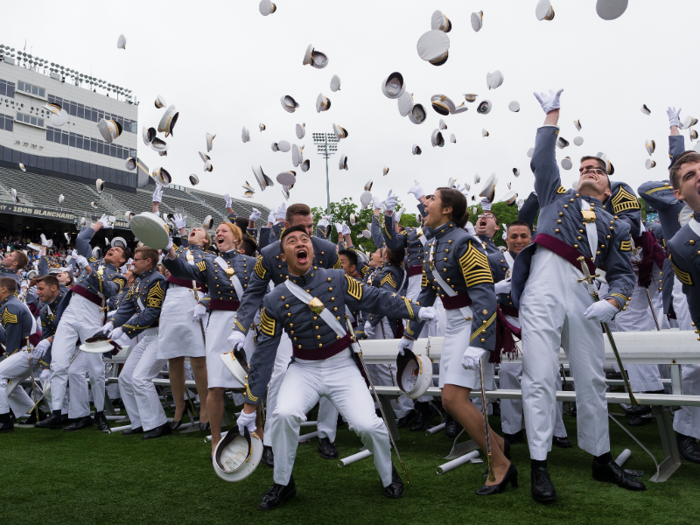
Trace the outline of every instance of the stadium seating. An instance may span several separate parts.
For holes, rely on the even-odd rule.
[[[9,192],[13,188],[18,191],[21,204],[34,207],[68,211],[77,215],[95,219],[104,213],[122,218],[127,210],[136,213],[152,210],[152,194],[156,186],[152,181],[133,192],[111,189],[107,189],[100,194],[90,185],[54,177],[12,169],[0,167],[0,203],[13,203]],[[160,207],[160,212],[173,213],[182,213],[187,215],[187,227],[200,226],[207,215],[211,215],[214,219],[215,224],[225,220],[228,215],[223,197],[218,195],[189,188],[183,189],[170,187],[165,189]],[[262,212],[262,218],[256,222],[258,227],[263,226],[269,211],[266,207],[245,200],[233,199],[233,209],[241,216],[249,217],[254,206]],[[57,203],[59,194],[63,194],[66,200],[61,204]],[[96,203],[96,208],[91,207],[90,202]]]

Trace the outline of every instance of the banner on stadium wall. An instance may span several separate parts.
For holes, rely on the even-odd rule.
[[[0,204],[0,214],[9,214],[27,216],[56,220],[63,222],[75,223],[81,217],[71,212],[45,209],[11,204]],[[117,220],[114,224],[114,228],[129,229],[128,222],[121,220]]]

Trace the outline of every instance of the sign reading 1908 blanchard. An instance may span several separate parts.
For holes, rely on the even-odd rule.
[[[5,204],[0,204],[0,214],[6,213],[9,214],[29,216],[57,220],[64,222],[74,222],[82,216],[68,211],[52,210],[19,205]],[[115,228],[129,229],[128,222],[121,220],[117,220],[114,224]]]

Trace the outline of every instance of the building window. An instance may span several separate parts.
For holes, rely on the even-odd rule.
[[[45,89],[22,81],[18,81],[17,86],[19,91],[41,97],[45,97]]]
[[[21,113],[16,113],[16,120],[28,124],[41,127],[44,127],[44,119],[36,117]]]
[[[133,133],[137,133],[137,122],[114,114],[107,113],[103,111],[80,104],[49,94],[48,97],[48,102],[60,105],[68,113],[72,116],[76,116],[80,118],[97,122],[102,118],[119,122],[122,126],[124,131]],[[0,87],[0,94],[2,90]]]
[[[15,88],[15,83],[0,79],[0,95],[14,98]]]

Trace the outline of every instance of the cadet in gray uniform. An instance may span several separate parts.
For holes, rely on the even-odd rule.
[[[119,267],[126,263],[129,256],[128,249],[118,246],[110,248],[101,261],[92,257],[90,242],[96,232],[103,228],[112,228],[107,216],[103,215],[92,227],[83,228],[76,240],[76,245],[80,254],[76,261],[81,268],[81,273],[75,284],[60,304],[57,315],[59,323],[52,346],[51,381],[52,405],[53,415],[49,418],[36,424],[37,428],[61,428],[63,424],[60,412],[65,396],[69,365],[77,370],[90,367],[90,376],[95,380],[93,384],[93,397],[96,410],[102,412],[104,401],[104,367],[101,354],[91,354],[87,358],[84,352],[71,363],[71,358],[77,350],[76,344],[94,335],[103,325],[106,312],[106,299],[119,294],[126,282],[125,277],[119,273]],[[76,430],[91,426],[93,422],[90,413],[86,381],[84,385],[71,384],[71,396],[78,395],[83,401],[83,409],[79,418],[66,428]]]
[[[700,212],[700,195],[697,188],[700,183],[700,154],[692,150],[679,155],[671,169],[671,181],[676,197],[686,203],[693,211],[695,215],[667,242],[674,271],[682,286],[683,292],[686,296],[692,324],[679,316],[679,327],[683,330],[695,328],[695,332],[699,334],[700,318],[700,267],[697,263],[700,259],[700,223],[696,217]],[[677,433],[678,448],[683,458],[694,463],[700,463],[700,448],[697,441],[700,437],[700,407],[683,407],[674,415],[674,429]],[[700,395],[700,365],[682,365],[683,392],[687,395]]]
[[[606,162],[596,157],[582,157],[578,191],[568,190],[562,186],[555,155],[561,91],[536,95],[547,115],[543,127],[538,129],[531,167],[535,175],[535,188],[541,207],[534,244],[520,252],[514,264],[511,295],[515,306],[519,308],[522,331],[523,369],[522,385],[524,414],[531,459],[532,496],[538,502],[551,502],[557,497],[547,469],[547,455],[551,447],[556,398],[559,348],[563,347],[568,356],[575,379],[577,400],[578,444],[593,456],[593,479],[612,482],[629,490],[645,490],[644,484],[624,472],[614,461],[610,453],[605,377],[603,371],[605,349],[600,322],[610,322],[626,304],[634,286],[634,275],[631,265],[631,241],[628,223],[618,220],[603,208],[603,201],[611,194]],[[583,276],[579,257],[583,257],[592,275],[599,266],[605,271],[610,293],[595,303],[585,284],[577,282]]]
[[[484,209],[481,215],[479,215],[476,222],[475,229],[478,238],[484,243],[487,254],[500,252],[499,248],[495,245],[493,238],[496,232],[499,229],[498,220],[495,214],[489,209]],[[485,202],[485,198],[482,202],[482,206],[488,206]]]
[[[265,392],[273,367],[282,332],[287,332],[293,341],[294,358],[281,385],[272,432],[273,446],[275,453],[274,484],[263,498],[260,509],[266,510],[277,507],[297,493],[292,473],[301,422],[305,420],[305,415],[323,396],[332,402],[372,453],[387,497],[398,498],[404,496],[403,483],[391,463],[390,444],[387,430],[374,411],[374,402],[353,359],[352,338],[345,320],[345,305],[391,317],[431,320],[435,310],[421,308],[400,296],[367,286],[339,271],[314,266],[314,243],[306,228],[302,225],[286,228],[281,240],[281,260],[287,265],[289,278],[265,297],[256,349],[250,364],[244,409],[237,422],[242,434],[246,427],[250,432],[256,431],[255,412]]]
[[[20,272],[26,268],[29,261],[27,255],[23,252],[18,250],[14,250],[0,260],[0,277],[8,277],[14,279],[19,286],[20,283]]]
[[[0,433],[14,431],[14,425],[10,412],[10,403],[11,399],[17,416],[24,414],[33,406],[32,400],[24,390],[20,387],[15,388],[9,396],[7,390],[11,381],[21,381],[29,371],[29,356],[23,350],[27,344],[27,339],[36,329],[36,323],[31,313],[25,305],[15,297],[17,290],[17,285],[13,277],[0,277],[0,321],[3,327],[5,336],[5,345],[7,357],[0,362]]]
[[[481,388],[479,367],[483,365],[485,383],[489,377],[491,382],[484,385],[487,390],[493,387],[493,365],[487,363],[490,352],[494,350],[497,309],[496,295],[486,253],[480,240],[463,230],[469,216],[466,199],[460,191],[450,188],[439,188],[425,202],[426,211],[425,226],[431,228],[434,236],[429,243],[424,254],[425,263],[421,291],[417,303],[421,306],[432,306],[439,295],[446,311],[447,321],[440,363],[439,385],[444,409],[457,420],[486,454],[487,446],[483,415],[468,398],[472,390]],[[489,428],[495,482],[489,481],[477,491],[476,495],[489,495],[501,493],[510,482],[517,488],[517,471],[509,460],[509,445]],[[421,322],[410,321],[399,344],[399,352],[411,347],[423,327]]]
[[[228,341],[231,346],[242,345],[267,292],[270,281],[276,286],[283,284],[288,276],[287,263],[283,260],[279,240],[261,250],[261,256],[255,265],[254,272],[237,313],[234,330]],[[263,460],[267,466],[272,466],[274,454],[270,432],[274,421],[279,389],[292,357],[292,344],[287,336],[283,335],[280,340],[280,347],[277,352],[275,367],[271,378],[267,396],[267,416],[264,435],[265,450]],[[318,419],[318,428],[321,445],[321,456],[327,459],[337,458],[338,452],[334,444],[338,413],[334,406],[325,397],[320,400]],[[312,236],[314,251],[313,265],[318,268],[341,269],[341,264],[333,243]],[[306,227],[309,235],[313,235],[313,219],[310,207],[301,203],[290,205],[286,212],[284,228],[302,224]]]

